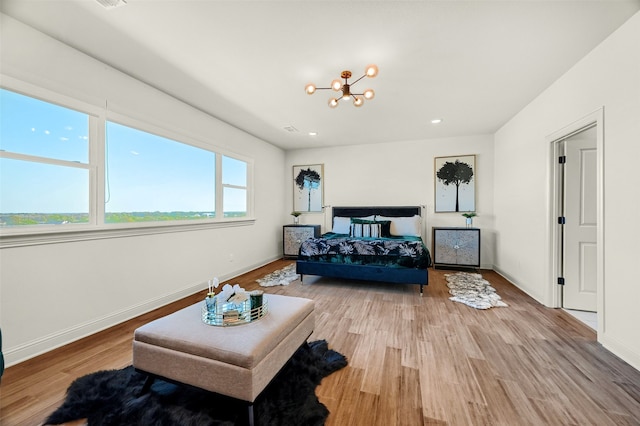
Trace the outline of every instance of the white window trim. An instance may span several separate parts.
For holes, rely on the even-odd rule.
[[[251,201],[253,198],[252,194],[249,189],[253,187],[253,161],[249,161],[236,155],[225,154],[221,154],[219,162],[220,176],[216,176],[216,182],[220,182],[220,190],[224,192],[224,188],[238,189],[245,190],[247,199],[246,200],[247,217],[252,217],[249,212],[253,212],[253,205]],[[247,166],[246,186],[224,183],[222,176],[222,156],[245,162]],[[222,205],[220,211],[224,217],[224,208]],[[216,197],[222,203],[224,197]],[[218,170],[218,162],[217,160],[216,170]]]
[[[22,154],[9,151],[0,151],[0,158],[6,158],[31,162],[36,163],[53,165],[90,170],[90,164],[75,161],[63,160],[27,154]]]
[[[255,221],[253,206],[253,160],[186,135],[116,113],[107,111],[105,107],[95,106],[61,94],[0,74],[1,87],[23,95],[74,110],[89,115],[90,142],[89,147],[89,164],[8,152],[0,152],[2,157],[87,169],[89,170],[89,195],[90,199],[89,224],[41,225],[7,228],[0,228],[0,249],[4,248],[111,238],[116,238],[178,232],[189,232],[198,230],[253,225]],[[105,126],[107,120],[212,152],[216,155],[216,217],[196,221],[143,222],[132,224],[104,224],[105,174],[99,170],[104,170],[105,158]],[[224,218],[222,208],[221,155],[232,157],[247,162],[247,216],[239,218]]]
[[[232,220],[182,223],[178,224],[169,222],[160,224],[156,222],[147,224],[143,223],[131,225],[124,225],[113,228],[99,228],[82,225],[60,225],[66,228],[62,230],[43,229],[38,232],[32,232],[28,234],[0,235],[0,249],[7,248],[83,241],[116,238],[130,237],[179,232],[190,232],[209,229],[243,226],[249,226],[255,224],[255,218],[247,219],[243,218]]]

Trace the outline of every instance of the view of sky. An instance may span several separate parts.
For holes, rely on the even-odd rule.
[[[0,94],[0,150],[44,158],[43,162],[0,157],[0,213],[87,213],[89,204],[89,172],[86,166],[89,158],[88,115],[1,89]],[[175,211],[215,211],[215,153],[114,123],[108,122],[106,128],[107,148],[105,212]],[[238,185],[246,186],[246,163],[223,156],[223,182]],[[225,211],[246,210],[246,191],[225,189]],[[58,163],[58,159],[72,163]]]
[[[106,212],[141,211],[215,211],[215,154],[213,153],[113,123],[107,123],[108,157],[106,207]]]

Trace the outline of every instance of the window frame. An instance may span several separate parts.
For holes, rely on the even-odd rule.
[[[255,223],[254,210],[253,174],[254,160],[185,134],[156,124],[152,124],[152,120],[136,118],[110,110],[104,100],[105,106],[97,106],[0,74],[1,81],[0,88],[89,115],[89,160],[88,164],[18,153],[0,151],[0,157],[47,164],[80,168],[89,170],[89,222],[85,224],[55,225],[28,225],[12,227],[0,227],[0,248],[7,247],[130,236],[189,231],[222,227],[251,225]],[[106,121],[112,122],[177,142],[215,153],[216,163],[215,202],[217,216],[194,221],[162,221],[127,223],[105,223],[105,197]],[[223,198],[222,174],[222,155],[245,162],[247,166],[247,215],[239,218],[225,218],[222,210]]]
[[[220,170],[219,179],[217,174],[216,179],[216,183],[220,182],[220,190],[223,192],[221,197],[216,196],[216,202],[219,197],[222,204],[220,212],[224,218],[224,190],[225,188],[245,190],[247,199],[246,200],[246,215],[243,217],[248,217],[251,210],[249,204],[249,200],[253,198],[248,195],[251,187],[250,182],[253,182],[252,177],[253,163],[249,164],[249,162],[236,155],[222,154],[216,157],[216,174],[218,170]],[[245,162],[247,170],[246,182],[246,186],[244,186],[233,184],[225,183],[223,177],[223,156],[235,160]],[[216,206],[216,216],[218,212],[218,210]]]

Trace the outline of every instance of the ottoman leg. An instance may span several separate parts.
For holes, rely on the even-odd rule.
[[[141,396],[149,392],[152,385],[156,377],[150,374],[147,376],[142,388],[138,396]]]
[[[255,425],[254,412],[254,406],[252,402],[248,407],[248,422],[249,426],[253,426]]]

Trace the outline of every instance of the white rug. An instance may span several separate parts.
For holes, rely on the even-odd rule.
[[[449,299],[453,301],[462,303],[471,307],[478,309],[488,309],[494,307],[508,307],[506,303],[502,302],[501,298],[487,280],[483,279],[481,274],[473,273],[460,272],[453,274],[444,274],[448,283],[449,293],[453,295]]]
[[[295,263],[266,275],[261,278],[256,280],[261,286],[266,287],[282,285],[287,285],[299,278],[299,274],[296,273],[296,267]]]

